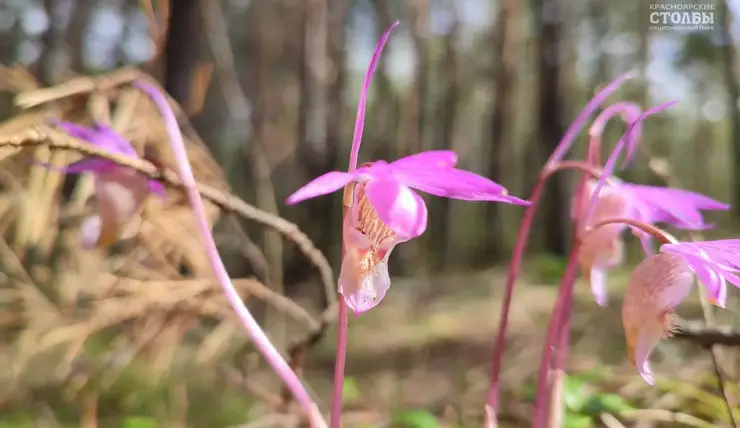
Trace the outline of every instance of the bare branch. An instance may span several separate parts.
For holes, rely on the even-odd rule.
[[[694,321],[690,322],[684,322],[679,325],[679,330],[673,336],[673,338],[687,340],[708,348],[715,345],[732,346],[740,346],[740,329],[736,329],[730,326],[706,326],[703,322]]]
[[[19,148],[45,145],[52,149],[69,150],[88,156],[102,157],[119,165],[131,168],[171,186],[182,189],[183,183],[177,174],[170,170],[159,169],[148,161],[112,153],[75,138],[47,125],[35,125],[17,134],[0,137],[0,146]],[[324,287],[333,287],[333,273],[330,265],[324,256],[295,224],[259,209],[232,195],[202,183],[197,183],[197,188],[201,196],[223,209],[259,223],[276,231],[295,244],[298,248],[317,269]],[[331,322],[332,316],[326,313],[320,318],[326,322]],[[324,330],[323,322],[316,326],[316,331]]]

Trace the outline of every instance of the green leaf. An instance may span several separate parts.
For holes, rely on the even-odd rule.
[[[609,393],[605,394],[599,394],[594,396],[585,404],[581,410],[581,413],[595,416],[604,412],[613,413],[618,413],[635,409],[623,397],[617,394]]]
[[[566,412],[566,414],[563,423],[563,428],[590,428],[594,426],[592,418],[588,416],[580,414],[570,412]]]
[[[125,419],[123,424],[123,428],[158,428],[158,423],[154,418],[142,416],[130,416]]]
[[[358,383],[355,378],[349,377],[345,377],[343,384],[343,401],[344,403],[356,401],[361,398],[361,393],[359,388]]]
[[[578,413],[588,401],[590,395],[587,390],[585,382],[576,377],[566,376],[565,379],[565,383],[563,389],[563,396],[565,405],[568,410]]]
[[[436,417],[431,413],[425,410],[409,410],[401,413],[395,418],[393,426],[401,428],[440,428],[441,426]]]

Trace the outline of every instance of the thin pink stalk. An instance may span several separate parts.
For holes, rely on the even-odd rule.
[[[491,361],[491,377],[485,415],[485,423],[487,427],[498,426],[496,421],[499,405],[500,375],[504,347],[505,347],[508,324],[509,312],[517,277],[520,271],[521,263],[527,244],[529,235],[539,202],[544,192],[546,183],[552,171],[562,159],[566,156],[576,137],[586,124],[587,120],[606,100],[615,91],[628,79],[635,77],[631,72],[621,76],[598,92],[569,127],[538,177],[530,198],[531,205],[525,209],[509,266],[500,312],[498,330]]]
[[[349,313],[345,300],[340,296],[338,306],[338,320],[333,387],[330,417],[330,428],[340,428],[343,395],[343,384],[346,361]],[[363,133],[367,93],[383,49],[388,40],[393,29],[400,23],[396,19],[383,34],[377,44],[364,79],[358,102],[357,111],[349,162],[348,171],[352,172],[356,170]],[[351,206],[353,197],[345,196],[343,205],[345,210],[344,215],[346,215],[346,208]],[[343,243],[342,257],[344,257],[345,248]]]
[[[551,372],[557,375],[565,375],[564,367],[568,355],[573,299],[573,293],[575,282],[575,277],[571,283],[569,295],[564,295],[560,305],[561,320],[559,345],[555,350]],[[584,240],[588,234],[606,225],[620,223],[635,227],[653,236],[662,243],[677,243],[676,239],[666,232],[652,225],[629,218],[615,218],[601,221],[594,225],[580,240]],[[563,380],[559,382],[551,382],[548,406],[549,411],[547,425],[549,427],[561,427],[564,413],[562,394]],[[571,256],[577,252],[571,252]]]
[[[213,270],[229,302],[243,324],[252,342],[289,389],[310,420],[312,427],[326,427],[326,424],[312,399],[299,378],[279,352],[272,344],[267,336],[244,304],[232,283],[217,249],[196,184],[176,118],[164,96],[153,86],[146,82],[141,81],[134,84],[147,93],[159,110],[163,118],[182,181],[187,193],[190,204],[193,210],[199,232],[203,238],[205,247]]]
[[[572,299],[574,285],[578,269],[577,256],[581,240],[576,240],[572,246],[565,272],[561,281],[559,296],[548,324],[548,331],[538,372],[538,382],[532,426],[536,428],[543,428],[546,420],[548,405],[548,373],[553,353],[553,348],[561,344],[561,328],[564,324],[565,310],[569,306],[568,302]],[[602,175],[595,186],[586,214],[583,219],[584,224],[588,224],[595,207],[596,200],[608,177],[612,175],[617,159],[627,144],[631,139],[634,128],[649,116],[664,110],[676,103],[669,102],[647,110],[640,115],[635,122],[629,125],[627,130],[620,139],[607,161]]]
[[[346,361],[349,313],[347,305],[343,298],[338,299],[338,316],[336,352],[334,370],[334,380],[332,396],[330,423],[331,428],[338,428],[340,425],[343,396],[343,383]]]
[[[603,132],[606,125],[615,116],[620,115],[629,127],[635,125],[626,144],[626,159],[624,163],[626,165],[633,156],[642,133],[642,126],[638,120],[641,110],[638,104],[631,102],[618,102],[605,108],[594,120],[589,129],[589,142],[587,150],[586,162],[592,168],[600,170],[602,167],[601,162],[602,138]],[[568,354],[568,348],[570,333],[570,319],[573,302],[571,298],[564,306],[564,315],[561,328],[561,340],[553,362],[552,370],[564,369]],[[589,174],[584,173],[576,193],[575,206],[580,207],[582,206]],[[575,218],[573,226],[572,242],[582,238],[578,236],[582,227],[583,219]],[[561,167],[568,161],[560,162]]]
[[[600,160],[601,148],[601,136],[604,128],[609,119],[619,111],[618,104],[607,106],[596,118],[589,129],[590,138],[587,150],[586,162],[591,168],[598,169],[602,167]],[[552,369],[556,376],[565,376],[565,365],[568,354],[568,345],[570,341],[570,316],[572,312],[573,299],[571,294],[570,298],[562,302],[562,322],[560,327],[561,337],[552,362]],[[549,399],[548,427],[559,427],[562,423],[564,412],[564,402],[562,398],[564,379],[559,379],[551,383],[551,387]],[[575,206],[580,208],[583,204],[587,183],[590,178],[588,172],[584,171],[575,195]],[[572,227],[572,237],[571,242],[576,242],[579,238],[579,232],[582,226],[583,219],[575,217]],[[564,161],[560,163],[560,167],[568,161]],[[574,253],[570,253],[572,258]]]
[[[540,428],[545,426],[546,415],[549,404],[548,395],[548,375],[553,353],[553,349],[561,343],[559,332],[562,321],[564,309],[568,306],[568,302],[572,299],[573,287],[578,272],[577,255],[579,246],[578,243],[574,243],[569,254],[567,263],[563,277],[560,284],[558,298],[549,321],[546,340],[542,355],[538,372],[538,379],[537,390],[534,407],[532,426],[534,428]]]
[[[635,125],[626,144],[626,154],[625,165],[629,162],[634,154],[642,134],[642,126],[638,119],[641,112],[639,104],[631,102],[617,102],[605,108],[594,120],[589,129],[589,142],[587,150],[587,163],[590,167],[598,170],[602,169],[601,160],[601,147],[603,131],[607,123],[617,115],[621,116],[628,126]],[[564,314],[561,329],[561,340],[553,362],[553,370],[564,369],[568,354],[568,348],[570,333],[570,319],[573,301],[571,297],[569,302],[564,302]],[[576,207],[582,206],[589,173],[584,173],[576,193]],[[582,228],[583,219],[576,218],[573,225],[572,243],[579,239],[578,233]],[[564,161],[560,163],[560,167],[569,162]],[[551,395],[558,392],[552,391]],[[601,175],[593,175],[597,178]]]

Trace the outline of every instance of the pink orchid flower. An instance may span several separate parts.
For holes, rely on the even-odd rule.
[[[117,241],[123,228],[140,210],[149,192],[164,196],[164,188],[160,182],[151,179],[136,171],[100,157],[88,157],[61,168],[61,172],[71,174],[90,173],[94,174],[94,182],[97,205],[97,213],[84,219],[81,228],[81,245],[86,249],[107,247]],[[61,121],[55,124],[70,135],[116,154],[139,158],[132,145],[110,127],[98,124],[88,128],[69,122]]]
[[[649,357],[661,339],[670,335],[675,327],[675,309],[689,293],[695,275],[706,288],[712,302],[721,307],[725,306],[727,281],[740,288],[740,239],[666,244],[660,246],[660,252],[647,258],[635,268],[630,278],[624,298],[622,312],[622,319],[625,332],[629,360],[634,363],[647,383],[653,385],[654,381],[649,364]]]
[[[612,177],[599,194],[592,215],[587,224],[579,225],[579,233],[583,238],[579,252],[579,261],[582,270],[587,276],[597,303],[602,306],[606,306],[606,281],[608,271],[622,264],[624,260],[624,247],[622,233],[629,226],[620,223],[607,225],[590,232],[590,228],[607,219],[628,218],[649,224],[662,223],[686,230],[698,230],[710,228],[704,221],[701,210],[729,210],[728,205],[691,191],[666,187],[648,186],[622,182]],[[594,178],[587,182],[581,208],[577,210],[575,196],[572,204],[571,217],[576,220],[584,217],[597,182]],[[632,228],[634,234],[639,237],[647,254],[652,254],[652,237],[636,228]]]
[[[346,210],[343,223],[343,242],[345,251],[338,282],[338,288],[348,307],[357,315],[366,312],[380,303],[390,287],[388,260],[394,247],[421,235],[427,227],[427,208],[422,198],[412,188],[437,196],[472,201],[493,201],[528,206],[528,201],[508,195],[506,188],[486,178],[471,172],[455,168],[458,156],[452,151],[444,150],[423,152],[402,158],[390,163],[380,160],[356,167],[364,123],[365,100],[368,88],[384,45],[397,21],[383,35],[376,48],[361,91],[348,172],[332,171],[318,177],[302,187],[287,198],[286,203],[290,205],[345,188],[345,202]]]

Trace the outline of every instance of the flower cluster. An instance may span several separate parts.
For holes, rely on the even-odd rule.
[[[680,189],[626,183],[612,177],[609,183],[602,188],[595,202],[593,211],[587,221],[578,222],[581,241],[578,257],[581,268],[588,277],[597,303],[603,306],[606,302],[606,275],[609,270],[622,264],[624,260],[624,243],[622,237],[622,232],[630,226],[624,222],[607,224],[591,230],[601,222],[612,219],[631,219],[641,223],[650,224],[663,223],[683,230],[700,230],[712,227],[704,222],[701,210],[727,210],[730,206],[700,194]],[[577,201],[574,195],[571,214],[574,220],[578,221],[586,216],[589,203],[593,196],[596,180],[587,181],[580,208],[576,207]],[[634,234],[640,238],[647,256],[653,253],[650,235],[638,228],[631,227]]]
[[[737,275],[740,264],[740,240],[697,242],[679,242],[654,225],[662,224],[685,230],[703,230],[713,227],[704,220],[702,211],[729,210],[729,205],[697,193],[677,188],[642,185],[624,182],[611,175],[616,159],[623,145],[621,140],[603,170],[603,176],[598,180],[593,179],[586,182],[582,194],[574,194],[571,209],[571,217],[575,220],[578,240],[577,261],[588,278],[597,303],[603,306],[606,302],[606,277],[609,270],[624,262],[624,245],[622,234],[628,227],[640,239],[647,257],[633,270],[624,295],[622,317],[629,357],[647,383],[653,384],[654,380],[648,362],[649,356],[662,338],[670,336],[676,325],[675,309],[689,294],[695,275],[706,288],[710,303],[725,308],[728,282],[740,287],[740,279]],[[592,128],[592,149],[598,149],[603,122],[618,112],[624,115],[629,126],[626,143],[629,159],[637,142],[633,131],[641,122],[631,104],[622,103],[618,109],[605,109]],[[651,238],[656,234],[665,242],[655,255]],[[590,162],[598,164],[598,156],[591,156]]]
[[[624,233],[628,228],[642,242],[646,258],[632,271],[623,300],[622,317],[628,356],[648,384],[654,382],[648,361],[652,351],[675,327],[675,309],[690,292],[695,276],[706,288],[710,301],[721,308],[726,305],[728,282],[740,288],[740,240],[678,242],[655,226],[659,224],[686,230],[702,230],[712,227],[703,219],[704,211],[729,210],[727,204],[688,190],[626,183],[613,175],[614,164],[621,150],[626,150],[625,166],[635,154],[643,119],[668,107],[670,103],[642,112],[635,103],[619,102],[604,108],[591,125],[588,160],[579,167],[588,173],[598,169],[598,179],[586,179],[582,191],[573,196],[571,210],[577,242],[560,290],[571,290],[560,295],[570,296],[578,268],[588,279],[597,304],[606,305],[608,271],[624,263]],[[288,206],[344,189],[344,213],[342,225],[343,255],[337,288],[341,296],[335,386],[332,408],[332,427],[339,426],[339,411],[346,344],[347,307],[357,316],[374,308],[383,300],[392,285],[387,263],[394,248],[423,234],[427,226],[427,205],[418,191],[434,196],[469,201],[499,202],[527,207],[510,271],[504,305],[510,304],[510,295],[536,204],[509,194],[505,187],[478,174],[458,168],[457,154],[449,150],[424,151],[392,161],[376,160],[357,166],[364,125],[365,105],[368,89],[385,43],[397,22],[380,37],[360,91],[348,171],[329,171],[302,186],[286,199]],[[149,193],[164,195],[162,184],[132,169],[93,155],[59,169],[66,174],[90,173],[94,177],[97,212],[84,220],[81,227],[82,246],[105,248],[119,239],[123,227],[137,215]],[[172,145],[190,198],[216,272],[231,302],[257,345],[309,413],[316,409],[297,377],[264,335],[234,290],[221,263],[207,225],[184,149],[178,144]],[[68,134],[118,156],[139,158],[131,144],[109,127],[97,124],[90,128],[61,121],[56,125]],[[563,158],[587,120],[616,88],[630,76],[620,77],[595,96],[571,126],[543,170],[537,185],[544,185],[549,173],[565,165]],[[601,136],[608,120],[619,115],[629,128],[604,166],[600,165]],[[162,94],[143,82],[140,86],[162,110],[171,140],[182,142],[177,123]],[[568,325],[567,317],[554,311],[540,373],[546,373],[552,359],[549,353],[560,340],[558,329]],[[495,410],[498,366],[495,353],[489,406]],[[504,306],[497,349],[502,347],[508,308]],[[664,242],[655,254],[652,239],[656,235]],[[538,403],[546,388],[546,380],[538,384]],[[532,200],[541,195],[536,186]],[[564,298],[558,308],[569,307]],[[535,427],[541,417],[535,412]]]

